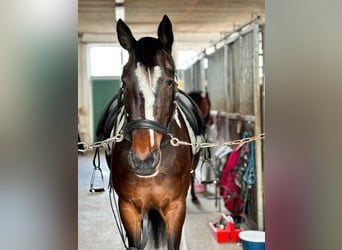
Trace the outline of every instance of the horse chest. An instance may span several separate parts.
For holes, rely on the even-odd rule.
[[[155,209],[160,210],[158,209],[163,209],[169,205],[171,200],[171,198],[167,196],[157,196],[151,195],[150,198],[142,197],[135,197],[137,198],[132,197],[131,202],[137,209],[137,210],[142,211],[152,209],[152,208]]]
[[[155,183],[150,184],[146,181],[145,185],[141,183],[130,187],[131,188],[126,188],[122,196],[128,198],[132,204],[140,210],[141,209],[158,208],[162,208],[166,207],[169,203],[177,197],[181,197],[185,196],[187,192],[187,188],[183,190],[179,188],[173,188],[168,185],[163,185]]]

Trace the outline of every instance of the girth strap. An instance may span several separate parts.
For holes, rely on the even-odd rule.
[[[134,129],[139,129],[143,128],[148,129],[152,129],[163,134],[168,135],[170,134],[170,130],[159,123],[151,120],[135,120],[126,124],[124,132],[126,133]]]

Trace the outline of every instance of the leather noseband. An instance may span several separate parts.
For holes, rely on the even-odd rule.
[[[152,120],[145,120],[141,119],[143,120],[135,120],[126,124],[124,131],[126,133],[131,131],[131,130],[144,128],[145,129],[151,129],[166,135],[170,135],[170,128],[169,128],[171,123],[169,123],[168,127],[165,127],[159,123]]]

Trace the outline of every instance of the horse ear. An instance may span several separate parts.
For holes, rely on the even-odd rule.
[[[127,25],[120,19],[117,22],[117,34],[119,42],[122,47],[130,52],[132,51],[136,42],[135,38],[133,36],[131,31]]]
[[[158,37],[163,47],[171,53],[173,41],[173,36],[172,25],[170,20],[165,14],[158,28]]]

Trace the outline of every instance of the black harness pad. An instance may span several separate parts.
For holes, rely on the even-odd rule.
[[[116,121],[122,106],[123,106],[123,102],[122,97],[123,91],[124,90],[120,89],[119,93],[113,97],[112,98],[107,104],[102,112],[100,117],[99,120],[96,131],[96,140],[104,140],[110,137],[111,131],[117,126]]]
[[[176,96],[176,102],[184,114],[195,134],[196,135],[202,135],[204,136],[206,132],[206,128],[202,112],[200,110],[197,105],[189,95],[182,91],[182,90],[178,89]]]

